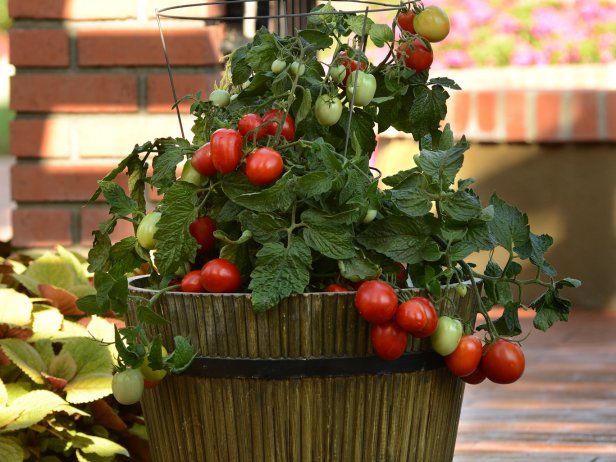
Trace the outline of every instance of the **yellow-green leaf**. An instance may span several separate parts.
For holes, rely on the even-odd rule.
[[[57,308],[49,306],[45,306],[44,308],[34,311],[33,316],[32,329],[36,338],[45,337],[50,337],[48,336],[61,330],[64,318]]]
[[[117,455],[123,455],[128,457],[129,455],[128,451],[123,447],[112,441],[107,439],[78,432],[76,432],[73,441],[73,446],[80,449],[84,454],[94,454],[98,456],[107,457]]]
[[[80,403],[91,402],[111,394],[112,373],[108,373],[92,373],[78,376],[69,382],[64,389],[66,392],[66,398],[69,403]]]
[[[9,359],[27,375],[33,382],[41,385],[45,382],[40,373],[47,370],[43,360],[38,352],[31,345],[24,341],[16,339],[0,339],[0,346]]]
[[[22,462],[25,456],[24,451],[21,446],[17,438],[9,437],[0,437],[0,459],[4,462]]]
[[[31,316],[33,305],[29,297],[12,289],[0,289],[0,312],[0,323],[4,323],[19,326],[28,326],[31,322]]]

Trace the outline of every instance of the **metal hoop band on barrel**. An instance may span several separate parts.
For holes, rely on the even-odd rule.
[[[277,379],[319,378],[328,377],[346,377],[366,375],[382,375],[426,371],[444,367],[444,362],[441,356],[433,352],[410,352],[393,361],[386,361],[377,357],[343,357],[259,359],[199,357],[195,358],[190,366],[183,374],[200,377],[217,378]]]

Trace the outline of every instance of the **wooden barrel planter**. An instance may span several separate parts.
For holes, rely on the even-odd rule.
[[[389,362],[375,357],[371,347],[368,323],[361,318],[354,307],[354,293],[315,293],[292,296],[266,313],[254,314],[248,294],[195,294],[170,292],[161,297],[155,309],[171,323],[151,330],[162,335],[164,345],[170,348],[174,335],[188,336],[200,355],[184,374],[168,377],[152,390],[146,390],[142,401],[154,462],[183,461],[265,462],[312,461],[452,461],[464,387],[463,382],[449,373],[440,357],[430,350],[428,340],[409,342],[406,354],[398,360]],[[450,296],[458,305],[461,318],[471,320],[475,315],[469,294],[462,300],[452,288]],[[143,288],[146,278],[131,280],[131,294],[149,297],[155,292]]]

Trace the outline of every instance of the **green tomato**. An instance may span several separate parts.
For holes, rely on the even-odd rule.
[[[154,239],[154,235],[157,229],[157,224],[161,217],[161,212],[151,212],[144,217],[139,224],[136,233],[138,243],[144,248],[150,250],[155,249],[156,245],[156,240]]]
[[[432,347],[437,353],[443,356],[446,356],[454,352],[459,343],[462,336],[463,330],[462,324],[459,320],[451,318],[447,316],[441,316],[438,320],[437,328],[430,338]]]
[[[306,68],[305,64],[297,62],[293,62],[290,66],[289,70],[292,75],[295,76],[302,76],[305,72]]]
[[[193,184],[197,186],[201,186],[204,179],[200,173],[193,167],[192,162],[188,161],[184,164],[180,180]]]
[[[150,367],[147,355],[139,370],[145,379],[153,382],[159,382],[167,375],[167,371],[163,369],[161,370],[154,370]],[[164,346],[162,346],[162,354],[163,358],[169,355]]]
[[[228,91],[220,89],[218,89],[211,92],[209,96],[209,101],[213,103],[216,107],[226,107],[230,102],[230,95]]]
[[[284,60],[277,59],[272,62],[271,69],[271,71],[275,74],[279,74],[285,69],[287,64]]]
[[[348,77],[346,91],[347,97],[351,102],[354,90],[355,90],[354,106],[364,106],[370,103],[376,92],[376,79],[374,75],[361,71],[355,71]],[[356,90],[355,87],[355,80],[357,79]]]
[[[136,369],[127,369],[113,375],[112,382],[112,392],[116,400],[121,404],[128,405],[137,403],[141,399],[144,389],[144,379],[140,371]]]
[[[367,224],[371,223],[375,218],[377,214],[377,210],[373,209],[368,209],[362,221],[362,223]]]
[[[330,75],[334,82],[338,84],[342,83],[344,80],[346,76],[346,68],[343,63],[338,65],[330,67]]]
[[[315,116],[320,125],[327,126],[331,126],[337,123],[341,116],[343,107],[340,99],[327,95],[320,95],[315,104]]]
[[[463,298],[467,293],[467,287],[465,284],[461,283],[460,283],[456,286],[456,290],[459,296]]]

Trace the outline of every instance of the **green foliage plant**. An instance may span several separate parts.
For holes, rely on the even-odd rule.
[[[131,455],[124,445],[133,440],[147,449],[147,442],[137,435],[143,434],[143,423],[126,423],[123,414],[110,396],[114,358],[117,354],[113,341],[115,323],[123,324],[119,320],[98,316],[88,317],[75,306],[78,297],[93,293],[84,259],[59,246],[55,252],[47,252],[33,260],[24,258],[0,259],[0,459],[4,462],[38,461],[55,462],[63,461],[100,462],[127,459]]]

